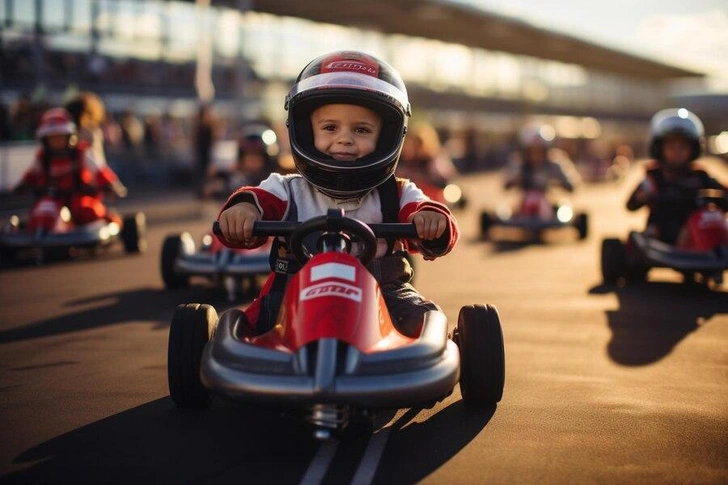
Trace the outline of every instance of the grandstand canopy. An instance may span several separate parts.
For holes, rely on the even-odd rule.
[[[526,22],[485,11],[474,7],[437,0],[212,0],[213,5],[223,5],[234,8],[249,8],[255,11],[284,16],[296,17],[314,21],[373,30],[389,34],[396,34],[440,40],[445,42],[580,65],[586,68],[643,79],[652,80],[704,76],[701,73],[661,63],[534,26]]]

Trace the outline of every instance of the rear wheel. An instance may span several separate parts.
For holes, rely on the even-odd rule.
[[[497,309],[490,305],[469,305],[461,308],[458,319],[455,340],[459,347],[461,360],[460,388],[463,400],[467,405],[480,406],[492,405],[500,401],[503,393],[505,376],[505,352],[501,325]]]
[[[16,257],[15,250],[12,248],[4,247],[0,247],[0,267],[7,266],[11,264],[15,261]]]
[[[171,289],[177,289],[189,286],[189,275],[177,273],[175,266],[178,257],[185,254],[194,252],[194,241],[189,233],[184,233],[177,235],[167,236],[163,243],[162,252],[160,260],[160,271],[166,288]]]
[[[585,240],[588,236],[588,214],[582,213],[577,216],[575,223],[575,226],[578,232],[579,238],[581,240]]]
[[[125,253],[138,253],[146,251],[147,247],[146,234],[146,218],[144,212],[139,212],[131,216],[124,217],[121,233],[121,237],[124,247]]]
[[[492,216],[487,212],[482,212],[480,216],[480,224],[481,236],[487,239],[489,230],[493,222]]]
[[[189,304],[178,306],[171,321],[168,349],[168,381],[171,399],[181,408],[200,409],[208,407],[211,401],[211,397],[208,390],[203,386],[200,376],[201,359],[205,345],[214,335],[216,329],[218,318],[216,311],[212,306],[203,304]]]
[[[618,279],[626,275],[626,252],[624,244],[618,239],[614,238],[603,239],[601,250],[601,269],[603,282],[609,284],[613,284],[617,283]]]

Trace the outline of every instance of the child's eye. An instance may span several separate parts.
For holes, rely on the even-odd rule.
[[[327,131],[332,132],[336,130],[336,126],[332,124],[328,124],[330,125],[324,125],[321,127],[323,131]]]
[[[368,134],[372,132],[369,128],[363,127],[357,127],[355,131],[360,134]]]

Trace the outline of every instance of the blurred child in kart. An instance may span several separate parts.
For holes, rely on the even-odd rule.
[[[553,206],[545,197],[550,187],[556,185],[572,193],[580,180],[570,160],[557,161],[549,157],[549,150],[556,133],[550,125],[530,124],[521,129],[519,136],[520,153],[509,161],[503,169],[504,189],[518,188],[522,190],[528,198],[532,194],[536,194],[540,202],[539,214],[542,218],[547,219],[553,217]],[[524,199],[524,203],[530,202]]]
[[[438,134],[433,126],[425,123],[418,123],[410,128],[405,139],[397,169],[396,176],[409,179],[419,186],[427,196],[440,202],[445,202],[442,192],[447,183],[458,175],[456,168],[449,157],[443,152]]]
[[[399,331],[409,336],[418,336],[425,312],[440,308],[419,294],[411,284],[412,270],[405,256],[405,249],[419,250],[427,260],[445,255],[454,247],[459,235],[455,219],[445,206],[431,200],[412,182],[394,177],[405,135],[410,109],[406,88],[399,74],[387,64],[371,56],[358,52],[336,52],[313,60],[301,72],[286,99],[289,136],[297,174],[286,175],[272,174],[257,187],[245,186],[235,192],[223,207],[219,219],[223,242],[232,247],[257,247],[263,242],[252,236],[253,223],[258,220],[279,220],[304,221],[316,216],[325,215],[328,209],[343,209],[347,215],[366,223],[393,222],[414,222],[421,242],[379,240],[376,257],[367,267],[380,284],[387,307]],[[278,272],[271,274],[260,295],[246,311],[252,333],[261,334],[271,328],[277,315],[288,278],[301,267],[289,254],[283,241],[276,241],[271,252],[271,260]]]
[[[653,159],[647,167],[646,176],[628,199],[627,209],[633,211],[647,205],[650,210],[646,231],[647,234],[669,244],[675,244],[679,242],[682,230],[691,213],[697,209],[699,191],[703,189],[727,190],[706,172],[695,165],[694,161],[702,155],[704,132],[702,121],[693,113],[685,109],[665,109],[655,114],[651,120],[650,137],[650,152]],[[728,198],[723,204],[724,210],[728,205]]]
[[[203,189],[203,197],[224,195],[226,199],[233,191],[242,186],[255,186],[259,184],[278,168],[278,160],[279,148],[275,132],[266,126],[257,124],[243,128],[238,141],[236,162],[231,168],[224,170],[216,168],[210,180]]]
[[[35,157],[35,161],[14,191],[19,192],[30,190],[39,195],[50,194],[61,199],[70,211],[73,222],[77,224],[85,224],[100,219],[105,219],[122,224],[119,216],[110,212],[102,202],[103,191],[111,191],[120,197],[126,197],[127,190],[116,175],[108,166],[99,164],[93,157],[87,143],[78,141],[77,128],[69,113],[64,108],[53,108],[43,114],[36,136],[41,145]]]

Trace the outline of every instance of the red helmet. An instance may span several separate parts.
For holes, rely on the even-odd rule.
[[[309,182],[328,195],[339,198],[348,198],[361,196],[384,182],[393,175],[401,152],[408,120],[411,114],[407,91],[402,78],[391,66],[372,56],[357,51],[341,51],[318,57],[309,63],[301,72],[286,99],[285,107],[288,111],[287,123],[292,153],[297,171]],[[337,161],[315,148],[310,116],[315,109],[323,105],[336,103],[361,105],[372,110],[382,117],[383,126],[374,152],[358,160],[352,161]]]
[[[36,132],[36,138],[41,139],[48,136],[55,135],[65,135],[69,136],[75,134],[77,130],[75,123],[73,122],[70,114],[64,108],[53,108],[43,113],[40,124]]]
[[[651,156],[660,163],[663,159],[662,148],[662,144],[665,138],[671,135],[678,135],[683,137],[689,141],[691,145],[692,151],[690,162],[701,156],[703,150],[704,136],[704,129],[703,124],[697,115],[684,108],[678,109],[668,109],[662,110],[656,113],[651,120],[650,133],[651,140],[650,147]]]

